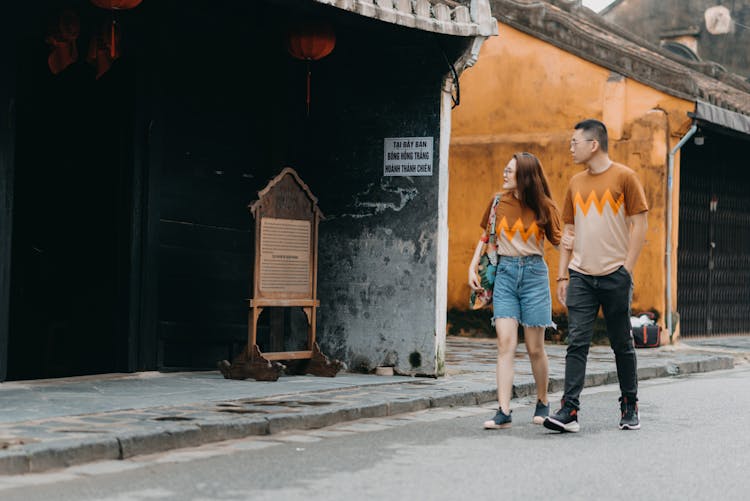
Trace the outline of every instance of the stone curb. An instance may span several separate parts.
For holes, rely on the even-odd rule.
[[[270,435],[289,430],[314,429],[364,418],[385,417],[432,408],[481,405],[496,400],[496,389],[493,385],[480,385],[479,389],[451,389],[427,387],[424,395],[348,403],[325,409],[311,409],[303,413],[247,417],[232,415],[223,420],[200,420],[180,422],[163,422],[121,430],[112,434],[104,434],[83,439],[67,439],[46,443],[31,443],[18,450],[0,451],[0,476],[39,472],[102,460],[125,459],[140,455],[253,436]],[[729,356],[711,356],[699,360],[638,368],[639,380],[658,378],[729,369],[734,368],[734,358]],[[617,382],[616,370],[586,374],[586,387],[598,386]],[[528,382],[514,385],[513,398],[535,395],[534,383]],[[562,391],[563,378],[550,378],[550,392]]]

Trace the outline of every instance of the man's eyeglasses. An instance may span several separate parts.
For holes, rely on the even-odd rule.
[[[578,143],[585,142],[596,141],[596,139],[583,139],[581,140],[571,140],[570,142],[570,146],[571,148],[575,148],[576,147]]]

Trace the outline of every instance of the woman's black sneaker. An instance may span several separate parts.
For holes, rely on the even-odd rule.
[[[544,422],[545,418],[549,416],[549,411],[550,407],[549,404],[544,404],[538,400],[536,406],[533,418],[533,424],[541,424]]]
[[[560,432],[578,432],[580,428],[577,417],[577,410],[573,405],[563,402],[562,408],[552,415],[546,418],[543,423],[544,427],[548,429]]]
[[[486,421],[484,423],[484,429],[499,429],[510,428],[512,424],[512,419],[511,417],[512,411],[508,412],[510,413],[505,415],[499,407],[496,414],[492,420]]]
[[[622,430],[635,430],[640,429],[640,423],[637,399],[630,399],[621,395],[620,399],[621,417],[619,424],[619,428]]]

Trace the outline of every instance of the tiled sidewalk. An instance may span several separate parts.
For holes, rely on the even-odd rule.
[[[149,453],[254,435],[272,434],[283,430],[316,428],[361,418],[386,416],[436,407],[476,405],[495,400],[495,340],[450,338],[448,342],[447,375],[438,379],[341,373],[333,379],[304,376],[281,377],[277,382],[236,381],[226,380],[217,372],[175,373],[143,373],[7,383],[0,384],[0,475],[40,471],[103,459],[122,459]],[[746,360],[750,349],[750,338],[730,338],[724,344],[716,340],[639,351],[639,379],[645,379],[732,368],[736,360]],[[609,347],[591,348],[587,373],[587,387],[617,382],[613,356]],[[515,367],[514,397],[522,397],[534,394],[533,380],[523,344],[519,346]],[[547,345],[550,362],[550,391],[560,391],[563,381],[565,346]]]

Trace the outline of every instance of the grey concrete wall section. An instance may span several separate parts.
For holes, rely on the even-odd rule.
[[[408,87],[376,86],[369,102],[357,104],[357,119],[352,119],[338,140],[350,143],[349,148],[356,152],[353,159],[331,159],[341,170],[357,172],[356,186],[328,212],[325,207],[325,195],[319,196],[326,219],[320,225],[318,294],[320,301],[318,338],[325,353],[345,361],[352,371],[368,371],[378,366],[392,366],[401,373],[434,375],[437,370],[435,352],[436,245],[438,210],[439,114],[441,73],[433,62],[430,74],[413,80]],[[383,175],[384,138],[390,137],[433,137],[433,172],[432,176],[394,177]],[[342,197],[340,192],[331,197]]]
[[[321,268],[327,271],[324,290],[319,293],[323,299],[320,314],[321,333],[329,352],[344,359],[353,371],[368,371],[377,366],[394,366],[398,371],[431,374],[435,371],[435,339],[433,330],[435,323],[435,248],[430,244],[435,235],[422,226],[430,220],[418,223],[394,213],[390,222],[405,229],[411,228],[415,234],[411,237],[389,227],[366,229],[352,239],[329,233],[324,236],[333,247],[327,249]],[[429,197],[430,192],[419,195]]]
[[[438,208],[439,204],[440,120],[443,81],[450,70],[448,62],[456,59],[471,44],[469,38],[441,36],[352,16],[337,34],[337,47],[326,62],[332,69],[327,80],[321,63],[315,99],[326,100],[326,108],[315,115],[310,150],[315,168],[302,174],[315,195],[326,218],[320,225],[318,277],[318,294],[321,304],[318,314],[318,339],[324,352],[346,362],[351,370],[366,371],[385,364],[403,373],[433,375],[437,372],[436,315]],[[433,137],[432,176],[384,176],[384,139],[403,137]]]

